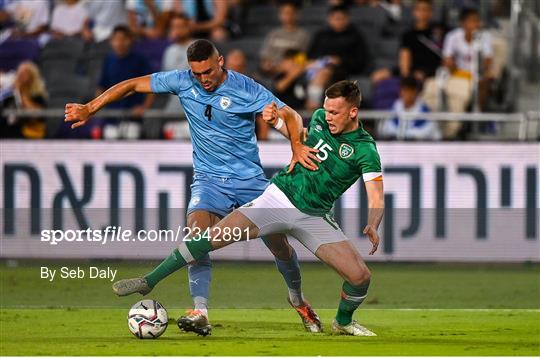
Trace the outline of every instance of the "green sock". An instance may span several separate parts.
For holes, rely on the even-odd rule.
[[[185,266],[190,262],[200,258],[212,250],[211,242],[205,239],[198,240],[194,240],[186,241],[180,244],[178,249],[174,249],[172,253],[165,259],[151,272],[144,276],[149,286],[152,288],[162,280],[174,272]]]
[[[349,283],[345,281],[342,286],[341,299],[336,316],[336,320],[338,324],[343,326],[348,324],[352,321],[352,317],[354,312],[366,298],[369,285],[370,281],[367,282],[359,286],[354,286]]]

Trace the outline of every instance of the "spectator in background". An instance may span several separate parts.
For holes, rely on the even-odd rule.
[[[492,64],[493,50],[489,33],[481,31],[481,25],[479,13],[476,9],[463,9],[460,15],[461,27],[449,32],[445,37],[443,49],[443,64],[450,76],[440,77],[441,81],[434,81],[426,84],[425,94],[424,98],[431,107],[440,110],[446,110],[433,104],[446,103],[447,109],[453,112],[462,112],[466,111],[471,101],[473,92],[473,77],[477,75],[478,83],[478,101],[479,109],[484,109],[493,75],[492,70]],[[445,121],[443,128],[443,134],[445,138],[452,139],[465,134],[461,130],[463,126],[460,121]],[[474,58],[479,58],[480,65],[475,73]]]
[[[407,20],[407,9],[402,0],[330,0],[329,5],[344,5],[349,7],[358,6],[376,8],[380,8],[383,12],[386,18],[380,29],[380,35],[387,37],[394,37],[402,31],[402,26]],[[411,1],[404,1],[408,3]]]
[[[191,28],[195,37],[200,38],[209,38],[217,42],[221,42],[225,40],[229,37],[228,18],[229,0],[172,0],[173,4],[171,10],[175,12],[182,12],[187,14],[191,21]]]
[[[177,69],[182,70],[189,68],[187,57],[187,49],[194,40],[192,35],[189,18],[184,14],[180,13],[176,13],[172,15],[170,23],[169,38],[173,43],[166,48],[163,57],[163,61],[162,70],[169,71]]]
[[[442,56],[443,30],[435,27],[431,23],[433,12],[431,0],[416,0],[413,11],[414,21],[413,28],[404,33],[401,40],[401,47],[399,55],[399,69],[401,77],[407,77],[411,76],[421,83],[427,78],[435,75],[437,69],[441,64]]]
[[[263,75],[273,77],[280,72],[280,65],[286,50],[295,50],[301,53],[306,53],[309,42],[309,34],[305,29],[298,27],[298,16],[299,6],[297,2],[289,1],[287,2],[282,2],[279,7],[279,19],[281,23],[280,27],[274,29],[266,35],[260,53],[260,70]]]
[[[48,30],[49,18],[49,0],[15,0],[7,4],[3,10],[3,23],[12,23],[13,27],[11,36],[36,37],[44,33]]]
[[[166,48],[163,56],[162,71],[183,70],[189,69],[189,66],[187,56],[187,49],[192,42],[194,41],[191,35],[191,31],[189,18],[185,14],[179,13],[174,13],[170,19],[169,39],[174,42]],[[164,109],[168,112],[184,113],[177,96],[171,96]]]
[[[401,0],[380,0],[376,1],[373,1],[385,11],[388,17],[389,22],[398,23],[402,21],[402,4]]]
[[[124,4],[122,1],[100,0],[93,0],[84,2],[90,20],[89,24],[95,42],[100,42],[109,39],[114,28],[119,25],[127,25],[127,12]]]
[[[308,58],[313,61],[308,70],[308,79],[310,83],[308,87],[308,109],[314,109],[321,106],[324,89],[329,82],[343,79],[350,75],[366,73],[368,69],[370,58],[368,49],[365,41],[360,33],[350,21],[347,7],[343,6],[334,6],[329,9],[327,17],[328,27],[318,31],[313,37],[310,45],[308,49]]]
[[[132,52],[133,35],[127,26],[119,25],[113,31],[110,41],[112,52],[105,58],[101,76],[98,86],[98,95],[110,87],[122,81],[132,78],[147,75],[151,72],[149,64],[146,58],[136,53]],[[107,109],[128,109],[132,110],[133,116],[138,117],[142,116],[146,110],[152,106],[154,99],[154,94],[135,94],[109,105]],[[110,138],[116,138],[119,136],[137,137],[140,130],[140,126],[132,125],[128,130],[131,134],[125,135],[118,132],[114,124],[119,121],[113,120],[109,120],[110,127],[105,129],[104,136]]]
[[[455,28],[460,26],[460,16],[461,12],[465,9],[479,9],[483,0],[446,0],[441,2],[440,1],[439,12],[437,15],[443,25],[447,28]],[[494,1],[489,1],[488,3],[494,4]],[[510,7],[509,3],[508,5],[509,9]]]
[[[74,36],[80,36],[89,41],[93,38],[88,26],[88,13],[83,3],[76,0],[64,0],[57,4],[53,10],[51,24],[50,26],[53,37],[60,38]]]
[[[227,69],[249,76],[247,72],[247,60],[245,54],[239,49],[233,49],[228,52],[225,61]]]
[[[294,109],[302,109],[305,107],[306,95],[306,60],[302,53],[295,49],[290,49],[284,52],[283,58],[279,66],[279,71],[273,86],[273,91],[281,100]]]
[[[128,23],[131,30],[135,36],[140,37],[154,39],[159,38],[164,36],[166,32],[168,14],[172,11],[173,0],[127,0],[126,5],[128,12]]]
[[[493,79],[492,68],[492,60],[493,52],[490,33],[481,31],[481,23],[479,11],[475,9],[464,9],[460,14],[461,27],[450,32],[446,37],[443,50],[444,62],[444,66],[449,69],[452,75],[468,79],[472,78],[474,70],[475,44],[477,44],[479,49],[479,54],[481,61],[478,76],[484,82]]]
[[[425,113],[429,112],[429,108],[422,101],[418,96],[418,82],[411,77],[401,79],[400,88],[400,98],[393,104],[392,109],[396,114],[395,118],[383,121],[382,125],[379,129],[379,133],[380,137],[388,139],[398,139],[402,125],[404,128],[403,139],[414,140],[441,140],[441,135],[437,123],[432,121],[421,119],[421,113]],[[407,113],[419,113],[418,118],[409,119],[403,119],[402,115]]]
[[[48,97],[43,79],[38,68],[34,63],[28,61],[22,63],[18,66],[15,79],[11,93],[4,98],[1,103],[1,108],[11,109],[34,110],[45,109]],[[22,138],[39,139],[45,137],[45,120],[36,118],[30,118],[0,117],[0,129],[1,137],[6,138]]]

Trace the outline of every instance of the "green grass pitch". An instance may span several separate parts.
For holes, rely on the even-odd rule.
[[[23,262],[14,268],[2,261],[0,268],[1,309],[0,314],[0,355],[335,355],[540,355],[540,267],[536,265],[459,265],[437,264],[371,264],[373,280],[368,299],[354,317],[377,333],[378,337],[358,337],[336,336],[329,333],[311,334],[304,332],[296,313],[285,304],[286,290],[273,264],[214,263],[210,317],[214,328],[213,335],[204,338],[180,332],[172,321],[164,335],[156,340],[138,340],[128,332],[126,320],[127,311],[140,297],[116,298],[110,290],[110,283],[105,280],[59,280],[48,282],[39,278],[40,263]],[[305,294],[314,305],[328,329],[335,313],[341,282],[337,275],[323,265],[303,263],[302,268]],[[164,304],[171,318],[177,318],[190,304],[185,271],[180,271],[166,280],[148,296]],[[152,267],[148,263],[78,262],[55,263],[45,262],[49,266],[93,266],[118,268],[118,279],[140,274]]]

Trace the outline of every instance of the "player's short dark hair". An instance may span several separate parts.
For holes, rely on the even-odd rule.
[[[326,89],[325,94],[326,97],[331,99],[335,98],[344,97],[347,102],[355,106],[360,106],[361,98],[361,93],[356,81],[343,80],[335,83]]]
[[[217,49],[213,43],[204,39],[200,39],[195,41],[188,47],[187,52],[187,57],[189,62],[197,62],[204,61],[211,57],[213,54],[217,54],[219,53]]]
[[[327,12],[327,15],[330,15],[337,12],[341,12],[347,14],[349,14],[349,8],[347,5],[343,4],[337,4],[339,5],[334,5],[329,8]]]
[[[417,90],[419,89],[419,84],[417,80],[413,77],[404,77],[400,79],[400,88],[403,88]]]
[[[460,21],[464,21],[468,19],[469,17],[474,16],[480,16],[479,10],[473,7],[464,7],[460,12],[459,19]]]
[[[111,34],[111,37],[119,33],[123,34],[128,37],[133,38],[133,34],[129,27],[125,25],[118,25],[116,26],[115,26]]]

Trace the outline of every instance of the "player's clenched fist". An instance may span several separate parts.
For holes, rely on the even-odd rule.
[[[262,116],[263,120],[270,125],[274,127],[275,126],[278,119],[278,110],[277,106],[275,102],[273,102],[269,104],[263,109]]]
[[[90,112],[87,105],[72,103],[68,103],[65,107],[65,122],[76,122],[70,127],[73,129],[85,125],[88,120],[89,120]]]

